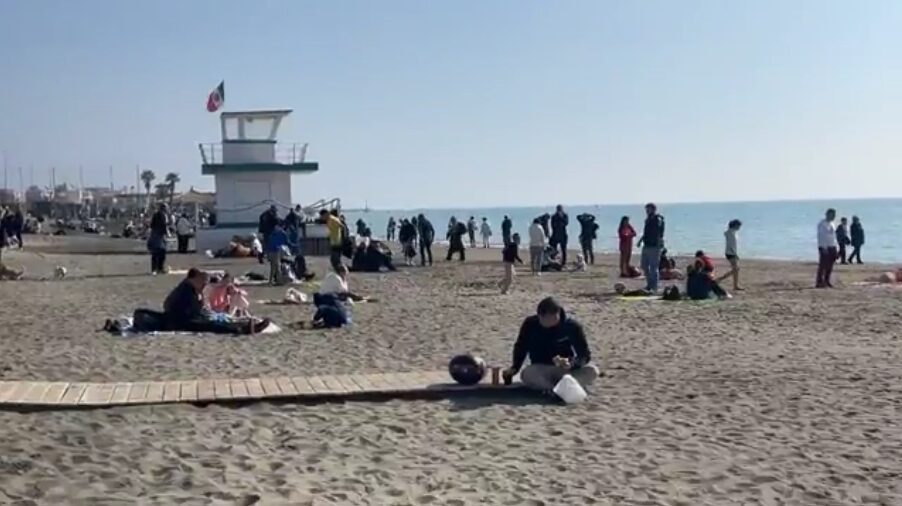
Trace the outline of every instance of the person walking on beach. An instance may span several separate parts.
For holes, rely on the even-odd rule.
[[[188,251],[189,242],[190,238],[193,234],[193,228],[186,213],[182,213],[177,219],[175,225],[177,240],[178,254],[186,254]]]
[[[12,227],[12,232],[17,242],[19,249],[23,249],[24,243],[22,238],[22,234],[24,230],[25,222],[23,214],[21,208],[17,207],[15,212],[12,217],[11,223]]]
[[[508,244],[511,240],[512,222],[509,216],[505,215],[501,225],[503,244]]]
[[[332,268],[337,272],[342,265],[341,259],[342,255],[343,237],[342,225],[341,220],[325,209],[320,210],[320,221],[327,226],[330,248],[330,263]]]
[[[506,295],[509,291],[513,283],[516,276],[515,262],[523,264],[522,260],[519,256],[518,251],[520,240],[519,234],[514,234],[510,242],[505,245],[502,252],[502,256],[504,268],[504,277],[500,285],[502,295]]]
[[[836,229],[836,236],[838,247],[838,254],[837,259],[843,265],[847,264],[846,248],[851,242],[849,236],[848,221],[846,217],[842,217],[839,225]]]
[[[569,217],[564,211],[562,205],[558,205],[554,214],[551,218],[551,237],[549,241],[549,245],[556,249],[560,246],[561,262],[563,266],[567,266],[567,250],[568,240],[567,227],[569,224]]]
[[[540,218],[535,218],[529,228],[529,247],[531,272],[535,276],[541,275],[541,270],[543,257],[546,244],[546,235],[540,221]]]
[[[646,290],[652,293],[656,292],[658,288],[659,271],[661,252],[664,245],[665,222],[663,217],[657,213],[657,209],[655,203],[649,203],[645,206],[646,216],[643,233],[638,243],[641,248],[641,267],[646,277]]]
[[[850,241],[853,248],[852,254],[849,256],[848,261],[851,265],[853,259],[857,260],[857,264],[862,264],[861,255],[861,248],[865,243],[865,233],[858,216],[853,216],[850,231],[851,236]]]
[[[390,217],[387,224],[386,237],[386,241],[394,241],[395,237],[396,223],[394,217]]]
[[[836,261],[837,253],[837,247],[836,226],[834,222],[836,213],[834,209],[831,208],[826,211],[824,219],[819,222],[817,229],[817,239],[819,254],[819,259],[816,280],[816,288],[833,288],[831,278],[833,267]]]
[[[618,227],[619,248],[620,256],[620,277],[626,278],[633,277],[631,264],[630,266],[633,247],[633,241],[637,234],[631,225],[628,216],[623,216]]]
[[[727,229],[724,233],[725,239],[725,256],[731,266],[731,270],[720,277],[715,281],[719,282],[729,277],[733,278],[733,287],[734,291],[741,291],[744,289],[740,286],[739,277],[739,259],[738,234],[742,224],[740,220],[734,219],[729,222]]]
[[[489,248],[489,242],[492,235],[492,230],[490,225],[488,222],[486,217],[482,217],[482,222],[480,226],[480,234],[482,238],[483,248]]]
[[[464,224],[457,221],[455,217],[452,216],[449,223],[449,228],[447,233],[447,237],[449,244],[446,261],[450,261],[452,258],[454,253],[459,253],[459,258],[461,262],[465,261],[465,254],[464,235],[468,233],[468,227]]]
[[[155,275],[164,273],[167,247],[166,240],[169,235],[169,219],[166,204],[160,204],[158,210],[152,216],[150,224],[150,231],[147,242],[147,247],[151,254],[151,274]]]
[[[414,245],[417,234],[416,226],[406,219],[402,219],[399,231],[399,240],[402,246],[403,254],[405,261],[405,265],[410,266],[412,265],[416,252]]]
[[[594,242],[597,237],[597,231],[599,228],[594,215],[588,213],[584,213],[577,216],[581,229],[579,238],[583,256],[586,262],[590,265],[594,265]]]
[[[419,248],[421,261],[421,265],[426,266],[428,256],[428,263],[431,267],[433,264],[433,256],[431,248],[434,241],[435,233],[434,228],[430,221],[422,213],[417,216],[417,225],[419,237]]]
[[[475,237],[477,229],[477,225],[476,222],[475,217],[471,216],[468,221],[466,227],[467,232],[469,239],[471,248],[476,248],[476,241]]]

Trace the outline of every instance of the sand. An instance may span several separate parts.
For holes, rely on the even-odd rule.
[[[467,264],[439,262],[431,269],[410,268],[391,274],[352,274],[352,288],[381,300],[353,307],[353,327],[331,332],[290,330],[276,335],[246,337],[200,336],[116,337],[96,331],[106,319],[145,305],[158,306],[179,276],[147,276],[148,260],[137,241],[75,238],[33,239],[26,252],[3,253],[6,263],[27,267],[30,280],[0,283],[2,378],[99,381],[349,373],[444,368],[451,355],[471,350],[493,364],[506,365],[519,324],[542,296],[554,293],[588,330],[595,360],[606,372],[584,405],[556,406],[526,395],[463,396],[442,400],[403,400],[315,404],[260,403],[237,407],[183,405],[54,412],[0,412],[0,503],[7,504],[685,504],[902,504],[902,352],[898,341],[902,290],[853,284],[888,269],[884,266],[837,267],[837,290],[812,290],[815,264],[744,261],[745,291],[729,302],[626,302],[611,298],[615,258],[604,257],[590,272],[530,277],[522,268],[512,295],[500,296],[495,287],[502,274],[499,251],[470,250]],[[200,265],[238,272],[266,270],[252,260],[216,260],[170,255],[174,267]],[[310,317],[310,307],[257,306],[254,311],[284,324]],[[280,298],[284,290],[251,286],[251,300]],[[70,274],[64,281],[34,281],[52,275],[54,265],[66,265]],[[312,266],[322,275],[327,262],[315,258]]]

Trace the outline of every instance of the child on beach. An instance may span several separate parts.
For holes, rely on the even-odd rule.
[[[633,270],[630,265],[633,247],[633,241],[637,234],[630,224],[628,216],[622,216],[618,229],[620,260],[620,276],[626,278],[633,277]]]
[[[249,316],[248,312],[249,304],[247,297],[247,292],[240,288],[235,284],[234,279],[229,273],[225,273],[219,282],[207,286],[205,294],[208,308],[215,313],[221,313],[228,314],[232,316]]]
[[[733,219],[728,224],[728,229],[724,232],[725,240],[725,256],[732,269],[716,280],[719,282],[731,276],[733,280],[733,287],[734,291],[739,291],[743,290],[739,281],[739,274],[740,270],[739,266],[738,243],[738,233],[742,225],[741,221],[737,219]]]
[[[511,238],[511,242],[505,245],[502,253],[504,268],[504,277],[500,285],[502,295],[507,294],[513,283],[514,278],[516,274],[515,267],[515,261],[524,264],[518,253],[518,249],[520,242],[520,235],[515,233]]]
[[[482,217],[482,223],[480,229],[480,234],[482,238],[483,244],[483,248],[489,248],[490,244],[489,245],[490,238],[492,235],[492,230],[490,225],[488,222],[486,217]]]

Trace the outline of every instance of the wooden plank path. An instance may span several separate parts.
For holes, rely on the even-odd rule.
[[[0,407],[71,408],[79,408],[176,403],[190,403],[241,402],[280,399],[310,400],[332,398],[403,395],[403,394],[457,392],[515,389],[523,386],[517,382],[509,386],[491,384],[491,374],[487,373],[480,385],[464,386],[453,382],[446,371],[428,371],[426,372],[358,374],[351,375],[286,376],[238,379],[224,378],[163,381],[115,382],[105,383],[18,381],[0,381]]]

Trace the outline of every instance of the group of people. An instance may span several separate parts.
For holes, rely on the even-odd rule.
[[[817,224],[818,265],[815,283],[816,288],[832,288],[832,274],[835,263],[848,264],[853,263],[862,264],[861,255],[861,249],[865,242],[865,234],[863,226],[858,216],[853,216],[851,226],[846,217],[841,217],[839,225],[835,224],[836,210],[830,207],[825,213],[825,218]],[[848,246],[852,247],[852,255],[846,256]]]

